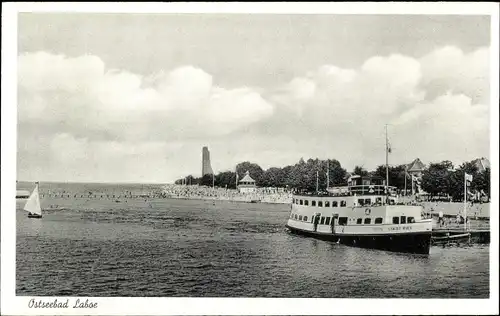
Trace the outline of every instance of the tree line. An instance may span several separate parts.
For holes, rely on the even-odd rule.
[[[236,166],[236,171],[227,171],[221,172],[215,175],[207,174],[202,177],[197,178],[190,175],[185,178],[179,179],[174,182],[177,184],[187,184],[222,187],[230,189],[235,189],[237,184],[237,179],[241,180],[248,170],[250,175],[255,181],[256,186],[263,187],[290,188],[301,190],[316,190],[316,180],[318,177],[319,190],[324,191],[326,188],[327,170],[329,174],[329,186],[347,185],[348,172],[341,166],[339,161],[335,159],[322,160],[318,159],[309,159],[305,161],[301,158],[297,164],[286,166],[282,168],[278,167],[272,167],[266,170],[262,169],[258,164],[247,161],[240,163]]]
[[[450,161],[443,161],[439,163],[431,163],[425,170],[422,175],[421,186],[424,191],[430,194],[431,197],[440,197],[442,196],[449,197],[454,201],[463,201],[464,195],[464,191],[465,173],[473,176],[472,182],[468,186],[468,194],[475,194],[480,193],[481,196],[491,198],[490,170],[489,166],[482,171],[479,171],[474,161],[466,162],[455,168]],[[467,197],[468,200],[473,197]]]
[[[241,180],[248,170],[258,187],[272,187],[311,191],[315,191],[318,184],[318,191],[325,191],[328,183],[328,187],[347,185],[349,174],[365,176],[371,175],[386,178],[386,165],[379,165],[374,171],[369,171],[360,166],[356,166],[350,174],[346,171],[336,159],[321,160],[316,158],[305,160],[301,158],[296,164],[283,167],[272,167],[266,170],[262,169],[258,164],[247,161],[239,163],[236,167],[236,171],[225,171],[214,175],[208,174],[198,178],[191,175],[175,181],[176,184],[185,184],[222,187],[222,188],[235,189],[237,185],[237,179]],[[482,192],[485,196],[490,197],[490,169],[479,172],[474,161],[466,162],[456,168],[450,161],[444,161],[437,163],[432,163],[423,170],[421,179],[419,179],[421,189],[429,194],[432,198],[440,196],[450,197],[454,200],[462,200],[464,193],[464,172],[473,175],[473,180],[469,188],[471,192]],[[411,192],[412,180],[407,171],[407,165],[388,166],[389,184],[400,190],[406,189]]]

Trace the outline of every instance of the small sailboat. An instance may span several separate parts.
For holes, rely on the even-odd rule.
[[[36,182],[36,185],[33,191],[29,197],[24,207],[24,210],[28,212],[28,217],[31,218],[42,218],[42,212],[40,202],[38,188],[39,184],[40,183]]]

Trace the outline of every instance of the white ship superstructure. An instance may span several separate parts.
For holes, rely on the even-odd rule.
[[[300,234],[338,242],[344,244],[355,246],[393,251],[425,254],[429,255],[432,229],[432,219],[424,219],[422,215],[424,210],[422,206],[398,203],[395,187],[389,186],[388,155],[391,151],[387,138],[387,126],[386,128],[386,179],[374,176],[364,176],[355,175],[350,178],[346,186],[334,187],[325,192],[306,193],[293,195],[290,215],[286,225],[292,233]]]

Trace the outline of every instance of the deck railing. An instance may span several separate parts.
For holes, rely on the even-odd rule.
[[[352,185],[354,186],[349,186],[335,187],[329,188],[328,192],[298,192],[299,195],[316,196],[349,196],[372,195],[386,195],[386,190],[386,186],[382,185]],[[396,187],[390,186],[388,188],[390,196],[396,196]]]
[[[387,194],[386,191],[386,187],[389,191],[389,195],[395,195],[396,189],[396,187],[392,187],[392,186],[387,187],[383,185],[356,185],[352,186],[348,186],[348,189],[351,194],[352,195],[356,194],[357,195],[383,195]]]

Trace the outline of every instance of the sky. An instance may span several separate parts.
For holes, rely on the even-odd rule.
[[[456,164],[490,155],[490,94],[489,79],[490,21],[488,16],[375,15],[141,14],[48,13],[21,13],[18,18],[18,105],[17,176],[19,180],[97,182],[139,182],[166,183],[187,175],[200,176],[202,147],[209,146],[214,172],[232,170],[241,161],[255,162],[264,168],[294,164],[301,158],[335,158],[350,172],[357,164],[369,170],[385,162],[385,123],[391,145],[390,164],[409,163],[418,157],[425,163],[450,160]]]

